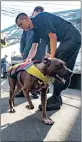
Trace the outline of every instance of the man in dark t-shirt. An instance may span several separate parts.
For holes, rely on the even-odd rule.
[[[38,43],[40,38],[41,38],[46,41],[47,44],[50,44],[50,58],[54,58],[55,57],[60,59],[66,62],[67,67],[73,70],[74,65],[81,45],[81,36],[78,30],[69,22],[57,16],[50,13],[44,12],[41,13],[37,15],[37,16],[33,18],[29,18],[25,13],[21,13],[16,17],[16,21],[15,21],[19,28],[26,30],[29,29],[33,29],[34,33],[33,42],[32,47],[29,54],[27,58],[27,62],[30,58],[31,60],[35,55],[37,51],[37,43]],[[60,109],[62,104],[61,93],[61,91],[66,89],[69,85],[70,82],[71,76],[70,79],[67,79],[65,84],[63,84],[56,82],[54,84],[53,95],[48,99],[47,104],[47,110]],[[61,42],[60,43],[59,47],[56,50],[57,45],[57,41]],[[39,107],[41,110],[41,105]]]

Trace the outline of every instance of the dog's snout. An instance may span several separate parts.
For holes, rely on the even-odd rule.
[[[73,71],[70,70],[69,73],[70,77],[73,73]]]

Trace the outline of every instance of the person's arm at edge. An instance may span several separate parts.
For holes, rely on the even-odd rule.
[[[54,58],[57,45],[57,37],[55,33],[50,33],[48,34],[50,41],[50,52],[51,58]]]
[[[25,36],[26,36],[24,31],[23,31],[20,42],[20,52],[23,57],[23,52],[26,44],[25,43]]]
[[[33,59],[36,54],[38,45],[38,43],[33,43],[32,46],[32,48],[30,49],[28,57],[27,56],[26,61],[31,60]]]

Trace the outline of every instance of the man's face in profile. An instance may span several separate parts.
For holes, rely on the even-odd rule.
[[[24,30],[26,30],[30,29],[30,21],[29,17],[25,16],[21,18],[18,18],[17,23],[18,27],[19,27]]]

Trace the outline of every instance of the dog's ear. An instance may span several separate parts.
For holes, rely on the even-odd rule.
[[[46,65],[49,66],[51,62],[51,60],[47,58],[45,58],[41,61]]]

